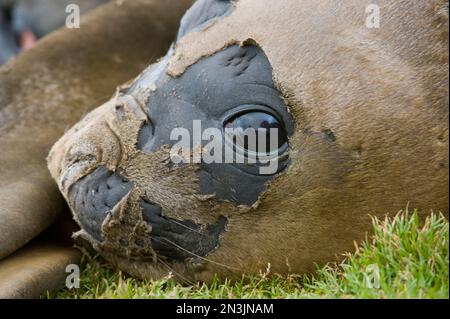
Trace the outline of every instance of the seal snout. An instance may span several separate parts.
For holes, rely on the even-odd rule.
[[[121,156],[121,144],[111,126],[108,122],[108,117],[114,104],[110,101],[88,114],[76,125],[65,134],[52,148],[48,157],[48,167],[53,177],[57,182],[62,192],[67,195],[69,189],[75,183],[100,166],[107,167],[114,169],[119,163]]]
[[[85,231],[98,241],[102,241],[102,225],[107,215],[121,200],[125,196],[132,190],[132,183],[122,177],[118,174],[110,171],[104,167],[99,167],[92,173],[81,179],[72,186],[69,191],[69,199],[75,214],[76,218]]]

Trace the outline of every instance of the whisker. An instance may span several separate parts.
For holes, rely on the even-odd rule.
[[[230,266],[217,262],[213,261],[209,259],[198,255],[174,243],[166,238],[163,238],[166,242],[174,246],[174,247],[178,248],[187,253],[193,256],[201,259],[208,262],[227,268],[234,270],[240,271],[240,269],[235,267]],[[153,237],[152,239],[154,239]],[[160,240],[159,242],[161,242]]]
[[[193,232],[195,232],[201,235],[206,237],[208,235],[206,235],[202,233],[198,230],[192,228],[183,224],[182,223],[172,219],[167,219],[171,222],[175,224],[185,228]]]

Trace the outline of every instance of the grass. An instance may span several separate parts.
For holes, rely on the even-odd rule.
[[[314,276],[297,276],[293,275],[285,277],[263,273],[235,283],[214,281],[211,285],[199,284],[189,287],[179,285],[169,278],[153,282],[131,278],[118,271],[105,267],[98,259],[84,260],[81,276],[81,288],[71,290],[65,289],[47,297],[52,298],[246,298],[254,299],[258,298],[449,298],[449,225],[445,216],[433,214],[420,224],[417,212],[411,213],[406,212],[384,220],[373,219],[373,235],[356,248],[356,252],[347,255],[341,264],[330,264],[317,270]],[[372,281],[367,278],[377,278]]]

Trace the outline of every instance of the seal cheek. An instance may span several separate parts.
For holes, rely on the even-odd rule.
[[[199,225],[191,221],[180,221],[168,218],[162,216],[161,209],[158,205],[142,201],[141,203],[143,219],[151,225],[151,241],[154,251],[160,256],[166,259],[181,261],[191,258],[200,257],[204,257],[217,249],[220,243],[220,236],[226,229],[228,222],[226,217],[220,216],[215,224],[204,226]]]

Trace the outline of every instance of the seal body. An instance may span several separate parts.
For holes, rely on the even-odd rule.
[[[99,5],[107,2],[109,0],[79,0],[75,1],[57,0],[18,0],[16,1],[0,1],[0,65],[5,63],[12,57],[16,55],[23,50],[28,50],[36,44],[37,40],[41,38],[64,25],[72,12],[73,8],[77,8],[79,14],[83,14]]]
[[[196,2],[183,19],[177,40],[164,58],[148,68],[129,86],[121,88],[113,99],[88,115],[56,143],[49,156],[49,167],[81,228],[77,236],[90,242],[96,250],[119,267],[136,276],[156,279],[172,271],[182,279],[209,281],[214,275],[232,278],[248,273],[256,273],[270,264],[273,272],[282,274],[313,271],[315,263],[324,263],[353,248],[353,241],[363,239],[370,227],[370,217],[394,213],[408,206],[427,212],[433,210],[448,214],[448,8],[445,1],[418,2],[400,1],[379,1],[383,19],[380,29],[368,27],[364,19],[367,3],[363,1],[276,1],[247,0],[231,1],[205,0]],[[266,125],[282,133],[272,154],[279,165],[271,174],[262,174],[257,163],[231,163],[211,164],[199,161],[174,162],[171,151],[176,143],[170,138],[174,130],[181,128],[189,135],[195,132],[195,120],[212,129]],[[195,144],[185,144],[180,149],[187,149],[195,157]],[[199,143],[200,154],[206,145]]]

